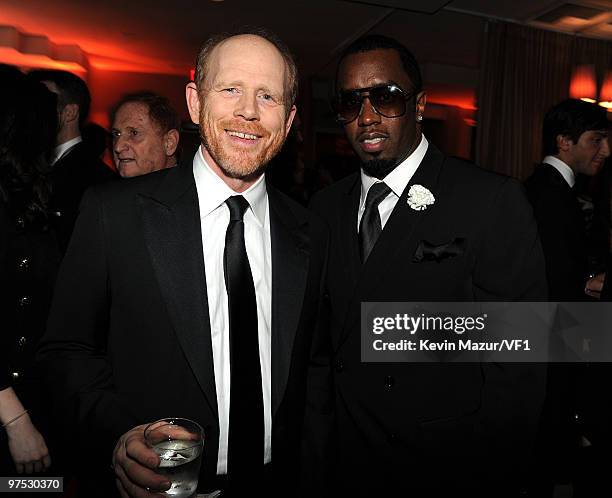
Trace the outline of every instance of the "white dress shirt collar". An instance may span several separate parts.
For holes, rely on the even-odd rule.
[[[575,175],[572,169],[565,162],[554,156],[546,156],[542,162],[549,165],[553,167],[560,173],[571,188],[575,185]]]
[[[239,194],[234,191],[210,168],[203,155],[201,145],[194,157],[193,164],[194,177],[199,191],[205,195],[199,195],[200,218],[202,218],[206,216],[225,202],[230,196]],[[240,193],[248,202],[258,224],[263,226],[265,222],[267,202],[267,192],[265,180],[265,175],[262,174],[258,180],[245,191]]]
[[[55,147],[54,152],[54,158],[51,164],[55,164],[67,151],[82,141],[82,136],[78,136],[74,138]]]
[[[395,195],[399,198],[406,187],[422,161],[427,151],[428,146],[428,142],[424,135],[421,135],[421,139],[419,144],[411,154],[383,179],[384,183],[388,185]],[[360,208],[363,205],[370,187],[374,184],[381,181],[379,179],[369,176],[361,168],[361,197]]]

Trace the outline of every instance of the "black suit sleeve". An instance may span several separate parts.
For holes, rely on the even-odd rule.
[[[577,205],[573,205],[563,198],[555,190],[542,189],[538,197],[533,199],[533,206],[543,249],[545,253],[546,269],[550,301],[581,301],[585,299],[584,290],[587,276],[586,259],[586,252],[582,249],[587,234],[581,231],[583,223],[580,218],[581,214]]]
[[[313,238],[313,250],[321,253],[324,264],[320,286],[318,311],[312,343],[308,370],[304,426],[302,442],[302,459],[301,488],[302,496],[325,496],[329,486],[329,478],[328,473],[332,467],[333,452],[331,448],[334,423],[333,381],[331,371],[332,346],[329,325],[330,304],[325,285],[329,247],[329,237],[326,227],[325,231],[317,231]]]
[[[114,445],[119,436],[135,425],[132,418],[121,405],[114,392],[112,368],[106,353],[109,315],[109,301],[107,251],[113,249],[106,246],[103,206],[96,193],[90,190],[85,194],[74,233],[59,272],[45,336],[39,346],[38,356],[54,400],[55,414],[60,417],[65,431],[73,437],[86,441],[88,449],[97,447],[99,455],[108,466]]]
[[[535,301],[547,299],[547,288],[544,270],[545,266],[538,230],[531,207],[520,184],[512,179],[507,179],[500,187],[492,203],[484,213],[482,235],[478,249],[474,272],[474,289],[476,301],[516,300],[527,301]]]
[[[474,271],[474,287],[478,301],[540,301],[545,299],[547,294],[544,260],[535,220],[529,203],[520,184],[508,178],[501,186],[484,220],[485,225]],[[501,471],[507,474],[507,481],[520,487],[525,485],[527,460],[524,455],[531,455],[535,443],[537,427],[545,397],[546,383],[546,366],[542,364],[498,363],[483,363],[484,383],[482,401],[482,429],[492,447],[491,454],[501,455],[505,462],[499,462]]]

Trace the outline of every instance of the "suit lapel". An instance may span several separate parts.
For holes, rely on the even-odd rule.
[[[417,170],[405,188],[366,262],[362,267],[351,306],[349,308],[341,341],[347,337],[355,321],[359,319],[361,312],[355,311],[354,306],[376,294],[379,288],[384,287],[386,281],[393,278],[393,272],[397,265],[409,264],[404,253],[405,249],[414,239],[418,225],[435,209],[435,204],[422,211],[413,210],[407,203],[408,192],[412,185],[421,185],[431,191],[435,199],[439,194],[438,179],[444,159],[443,154],[433,145],[429,144],[427,152]]]
[[[294,213],[276,190],[268,186],[268,192],[270,219],[272,264],[272,314],[271,337],[272,375],[272,413],[275,414],[284,395],[288,379],[294,340],[300,317],[306,284],[310,251],[310,241],[308,236],[306,219],[298,219]]]
[[[355,182],[351,184],[345,193],[346,197],[340,206],[338,215],[340,220],[338,224],[343,232],[339,239],[340,249],[340,254],[346,255],[347,259],[346,271],[351,288],[355,288],[359,276],[362,271],[362,266],[359,248],[357,222],[361,188],[360,176],[357,173]]]
[[[188,362],[214,414],[218,414],[217,408],[211,336],[207,300],[206,284],[197,193],[191,163],[186,162],[168,171],[154,194],[140,194],[139,199],[142,211],[145,238],[155,274],[175,332]]]

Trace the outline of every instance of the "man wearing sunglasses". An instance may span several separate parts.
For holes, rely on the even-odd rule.
[[[501,301],[530,300],[545,296],[546,288],[542,253],[533,214],[518,182],[477,168],[473,164],[444,156],[422,133],[426,99],[418,65],[413,55],[397,41],[383,36],[370,35],[353,42],[342,55],[337,69],[334,109],[350,143],[361,161],[361,170],[316,195],[311,207],[328,221],[332,234],[327,285],[330,306],[331,366],[334,382],[335,422],[331,446],[338,450],[331,455],[334,495],[345,496],[457,496],[459,492],[475,496],[516,496],[525,485],[524,468],[529,456],[544,393],[545,379],[541,368],[487,363],[453,364],[366,363],[361,361],[361,302]]]

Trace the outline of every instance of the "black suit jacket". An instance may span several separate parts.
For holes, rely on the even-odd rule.
[[[84,192],[88,187],[119,178],[117,174],[105,165],[91,150],[85,142],[80,142],[63,155],[52,167],[50,177],[52,192],[50,200],[51,222],[59,240],[61,249],[64,253],[69,240],[77,217],[79,205]]]
[[[345,496],[404,496],[413,491],[417,497],[468,489],[473,493],[486,488],[490,480],[501,497],[506,483],[508,490],[516,483],[514,457],[519,453],[524,462],[530,450],[544,392],[545,377],[541,367],[493,364],[391,364],[361,363],[360,344],[360,303],[366,301],[464,301],[527,300],[545,295],[543,259],[532,211],[517,181],[481,170],[463,161],[448,158],[430,144],[424,159],[398,201],[366,263],[361,265],[358,246],[357,215],[360,193],[360,175],[354,174],[316,195],[311,207],[328,221],[331,235],[327,292],[329,297],[336,417],[335,492]],[[437,261],[418,256],[424,243],[437,246],[463,238],[463,248],[458,254]],[[435,195],[435,203],[424,211],[412,210],[406,202],[408,189],[415,184],[423,185]]]
[[[102,473],[108,469],[113,448],[119,436],[136,425],[175,415],[196,420],[205,428],[205,451],[200,482],[202,490],[215,485],[219,430],[218,415],[197,193],[190,160],[180,166],[133,179],[96,187],[85,194],[75,230],[60,271],[47,330],[39,353],[58,398],[59,410],[87,452],[89,469]],[[310,240],[316,234],[317,241],[326,238],[324,225],[306,210],[277,191],[268,187],[272,251],[272,453],[274,472],[284,477],[276,482],[295,484],[294,476],[301,435],[308,356],[321,287],[322,253],[311,251]]]
[[[585,222],[575,193],[562,176],[553,166],[545,163],[539,165],[525,183],[527,193],[534,210],[543,247],[550,301],[586,301],[584,290],[588,272]],[[549,367],[547,394],[541,425],[539,447],[537,451],[543,455],[541,459],[545,463],[541,478],[550,482],[567,481],[572,472],[571,462],[578,444],[580,428],[576,424],[576,414],[584,411],[578,406],[584,403],[577,398],[581,391],[586,392],[584,387],[577,387],[584,383],[584,377],[587,373],[582,364],[551,363]],[[551,339],[555,349],[562,349],[566,346],[554,335]]]
[[[540,235],[545,258],[550,301],[580,301],[585,300],[584,288],[588,275],[585,222],[576,196],[561,174],[553,167],[547,164],[540,164],[525,184],[528,197],[532,204]]]

